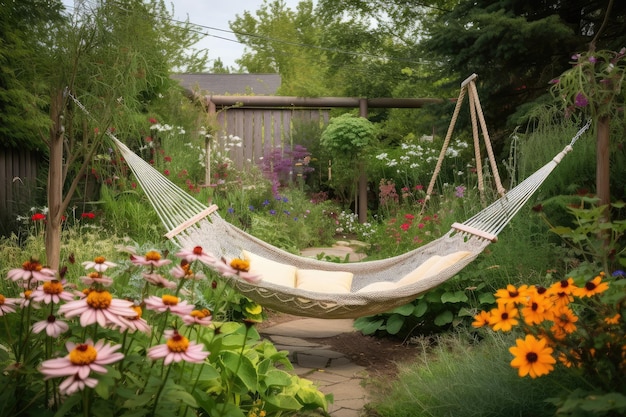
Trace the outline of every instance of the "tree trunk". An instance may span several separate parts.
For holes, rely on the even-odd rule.
[[[48,201],[48,213],[46,227],[45,239],[47,266],[58,271],[60,264],[61,230],[62,214],[62,201],[63,197],[62,193],[63,175],[63,122],[62,117],[64,100],[62,91],[58,91],[52,95],[50,111],[50,116],[52,121],[52,125],[50,129],[49,148],[49,166],[47,195]]]

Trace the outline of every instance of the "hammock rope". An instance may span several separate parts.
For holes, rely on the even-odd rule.
[[[482,253],[485,247],[497,240],[497,236],[526,203],[582,135],[591,126],[589,120],[573,138],[570,143],[549,162],[493,203],[463,223],[455,223],[447,234],[429,243],[404,254],[381,260],[346,263],[329,262],[290,253],[269,244],[232,225],[220,216],[216,206],[208,207],[194,198],[145,161],[107,130],[107,134],[116,146],[137,180],[167,230],[166,236],[181,247],[188,248],[199,246],[218,257],[232,258],[241,257],[243,249],[276,262],[307,270],[351,272],[354,276],[350,293],[330,293],[304,290],[263,281],[255,284],[233,277],[228,282],[244,295],[265,307],[300,316],[329,318],[352,318],[381,313],[413,301],[416,297],[450,279]],[[375,291],[360,291],[371,285],[383,283],[394,284],[401,278],[413,272],[432,258],[454,254],[461,250],[468,255],[433,275],[426,276],[406,285]]]

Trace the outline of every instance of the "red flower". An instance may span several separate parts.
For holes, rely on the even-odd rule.
[[[164,159],[165,162],[171,162],[172,160],[171,156],[165,156]]]
[[[409,213],[407,215],[406,213],[404,217],[408,220],[411,221],[415,218],[415,216]]]
[[[149,123],[152,124],[156,124],[158,123],[157,119],[153,118],[149,118]]]
[[[148,137],[145,138],[145,141],[148,142],[152,142],[153,140],[152,138],[148,136]]]
[[[164,173],[164,175],[168,176],[170,175],[170,171],[166,169],[163,173]]]
[[[86,219],[93,219],[95,218],[95,214],[92,212],[84,212],[81,214],[81,218]]]
[[[419,190],[417,191],[423,190],[424,186],[422,185],[416,185],[415,188],[415,190]]]
[[[40,213],[35,213],[35,214],[31,216],[31,220],[36,221],[42,221],[46,219],[46,217],[44,214]]]
[[[410,228],[410,224],[408,223],[404,223],[400,226],[402,230],[406,231]]]

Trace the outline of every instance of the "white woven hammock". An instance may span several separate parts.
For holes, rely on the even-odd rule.
[[[225,221],[219,214],[216,206],[206,207],[159,172],[111,134],[112,138],[155,209],[168,232],[166,236],[181,247],[190,248],[199,246],[219,257],[233,258],[241,256],[243,249],[263,257],[299,268],[327,271],[348,271],[354,274],[351,293],[332,294],[310,291],[263,282],[253,284],[235,277],[228,282],[246,296],[264,306],[275,310],[300,316],[330,318],[352,318],[381,313],[413,301],[417,296],[451,278],[479,255],[488,244],[496,241],[497,236],[539,187],[567,153],[571,151],[574,143],[589,127],[589,121],[574,137],[570,143],[548,163],[496,201],[463,223],[455,223],[449,232],[435,241],[402,255],[382,260],[353,263],[333,263],[292,254],[268,244]],[[408,285],[375,292],[357,292],[369,284],[386,281],[395,282],[435,255],[446,255],[459,251],[469,251],[469,255],[434,276],[430,276]]]

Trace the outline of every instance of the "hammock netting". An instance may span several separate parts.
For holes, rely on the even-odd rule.
[[[491,243],[497,240],[498,235],[530,198],[567,153],[571,151],[574,143],[589,127],[588,122],[574,137],[568,145],[550,161],[499,199],[463,223],[455,223],[449,232],[436,240],[407,253],[387,259],[352,263],[334,263],[293,254],[271,245],[251,235],[229,223],[220,216],[215,206],[207,207],[168,179],[111,134],[109,134],[146,194],[168,232],[166,236],[174,241],[179,247],[190,248],[200,246],[217,257],[236,258],[245,250],[268,259],[302,269],[324,271],[346,271],[354,274],[351,291],[347,293],[328,293],[299,289],[264,281],[254,284],[236,277],[228,278],[230,284],[244,295],[264,306],[279,311],[300,316],[330,318],[353,318],[381,313],[410,302],[418,296],[451,278],[471,262]],[[394,282],[413,271],[433,256],[445,256],[459,251],[469,252],[461,260],[432,275],[403,286],[371,292],[358,292],[370,284],[384,282]]]

